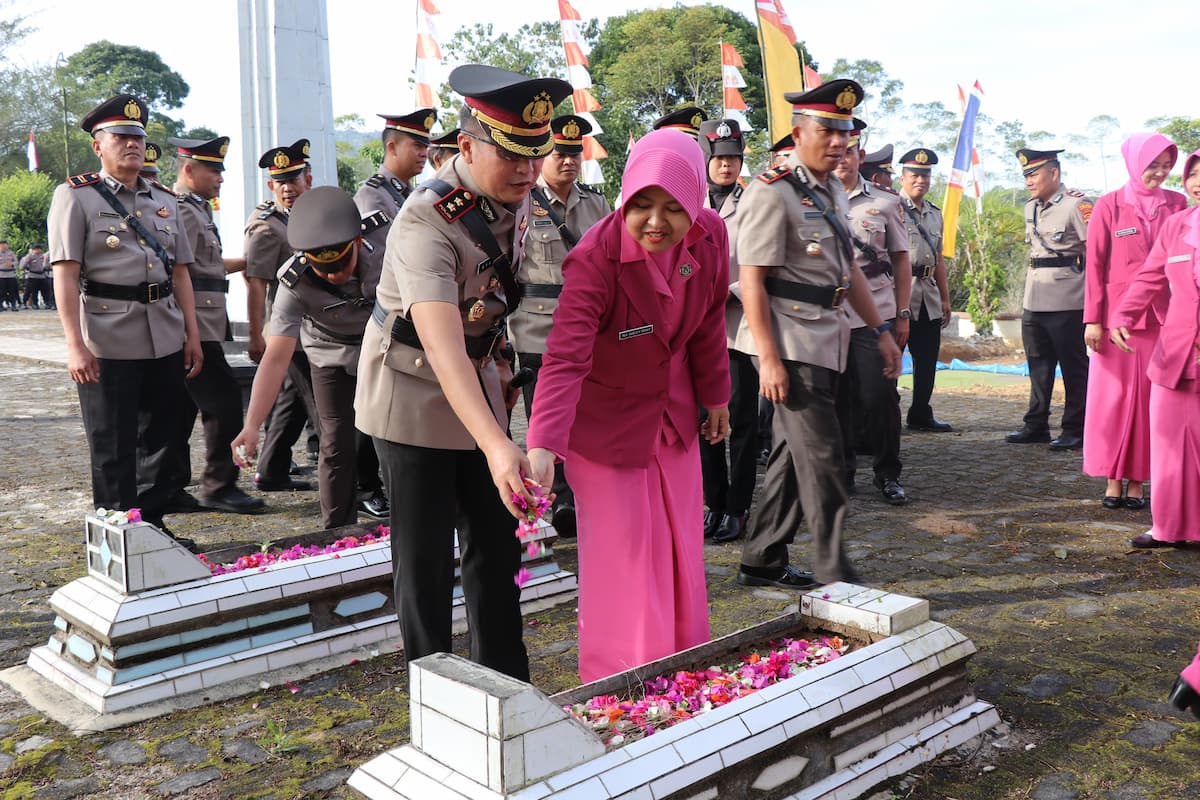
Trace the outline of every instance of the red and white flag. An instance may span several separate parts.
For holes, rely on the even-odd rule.
[[[32,172],[36,171],[39,166],[38,158],[34,138],[34,132],[31,127],[27,147],[28,170]]]
[[[435,18],[441,14],[432,0],[418,0],[417,7],[415,69],[415,106],[438,108],[435,87],[440,83],[439,74],[441,68],[442,54],[438,40]]]
[[[723,117],[737,121],[742,131],[746,132],[752,129],[744,113],[748,108],[739,90],[746,87],[746,82],[738,67],[744,67],[744,63],[739,53],[733,45],[728,43],[721,43],[723,90]]]
[[[583,183],[596,185],[605,181],[598,161],[609,155],[594,136],[604,132],[592,113],[602,107],[590,91],[592,84],[582,35],[578,27],[583,18],[568,0],[557,0],[560,12],[562,37],[569,81],[573,87],[572,102],[575,114],[587,120],[592,126],[591,134],[584,137],[580,178]]]

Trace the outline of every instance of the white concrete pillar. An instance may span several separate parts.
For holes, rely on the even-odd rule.
[[[240,117],[240,159],[227,160],[219,223],[226,255],[240,254],[245,221],[255,205],[268,198],[264,171],[257,168],[258,157],[270,147],[289,144],[303,137],[309,139],[314,185],[336,185],[336,165],[326,5],[325,0],[238,0],[238,33],[240,68],[239,106],[229,110]],[[244,282],[232,280],[228,302],[230,319],[244,321],[246,317]]]

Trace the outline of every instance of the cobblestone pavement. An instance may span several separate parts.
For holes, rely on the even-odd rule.
[[[866,583],[929,599],[934,617],[970,635],[980,650],[970,665],[977,694],[1000,707],[1004,726],[881,791],[879,798],[1175,799],[1200,797],[1200,728],[1165,705],[1166,692],[1200,636],[1200,550],[1130,552],[1126,540],[1149,527],[1149,513],[1101,509],[1102,482],[1081,476],[1079,454],[1002,443],[1002,433],[1019,425],[1027,389],[1020,379],[974,386],[969,375],[934,395],[938,416],[956,425],[957,434],[904,436],[904,483],[913,501],[903,509],[886,506],[870,486],[870,469],[864,458],[846,538]],[[295,693],[282,687],[79,739],[0,687],[0,798],[268,798],[351,797],[343,782],[355,765],[407,739],[407,679],[399,658],[386,654],[300,682]],[[63,367],[28,359],[61,353],[61,333],[51,311],[0,315],[0,668],[19,664],[52,630],[48,599],[54,588],[84,573],[79,545],[81,517],[90,506],[86,451],[74,389]],[[317,528],[316,493],[268,494],[271,513],[256,518],[202,513],[170,518],[171,527],[209,547],[227,541],[259,541]],[[731,580],[741,553],[735,544],[705,548],[714,634],[724,634],[783,612],[796,600],[782,591],[745,591]],[[576,684],[574,606],[570,603],[527,620],[535,684],[551,693]],[[557,547],[563,565],[574,570],[574,547],[568,542]],[[805,538],[792,548],[796,564],[806,564]]]

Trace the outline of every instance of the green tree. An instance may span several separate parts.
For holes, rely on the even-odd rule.
[[[47,237],[46,221],[55,184],[48,176],[39,173],[17,172],[0,181],[0,237],[8,240],[14,252],[24,254],[32,243],[46,243]]]
[[[120,45],[103,40],[88,45],[68,59],[64,77],[73,83],[75,89],[90,96],[93,105],[106,97],[119,93],[129,93],[139,97],[153,110],[178,109],[189,93],[189,86],[181,76],[166,65],[157,53],[134,46]]]
[[[1181,154],[1189,154],[1200,148],[1200,118],[1177,117],[1159,117],[1147,121],[1146,126],[1166,135],[1176,144]]]
[[[890,76],[880,62],[863,58],[852,62],[840,57],[827,73],[820,73],[823,81],[838,78],[846,78],[854,80],[864,88],[864,100],[856,111],[857,115],[869,123],[891,117],[899,116],[903,108],[902,94],[904,86],[903,81]]]
[[[941,162],[949,162],[952,158],[961,124],[960,116],[945,107],[941,101],[912,104],[904,115],[912,122],[915,140],[911,143],[913,147],[922,146],[933,150],[939,154]],[[899,150],[896,155],[901,155],[905,150]]]
[[[978,332],[990,332],[992,319],[999,313],[1017,310],[1011,307],[1011,288],[1022,282],[1027,253],[1024,243],[1024,220],[1022,208],[1015,203],[1007,190],[995,187],[983,196],[983,214],[977,213],[976,204],[965,197],[961,206],[957,244],[958,256],[947,263],[953,306],[966,309]]]

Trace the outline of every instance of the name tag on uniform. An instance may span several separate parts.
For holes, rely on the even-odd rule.
[[[534,219],[533,224],[535,227],[548,226],[553,226],[553,221],[548,219]]]
[[[818,211],[804,211],[804,219],[819,219],[822,217],[822,213]]]
[[[1175,263],[1184,262],[1192,260],[1192,254],[1190,253],[1167,257],[1167,263]]]
[[[1115,237],[1120,238],[1138,233],[1136,227],[1131,227],[1129,228],[1123,229],[1115,231]]]
[[[619,332],[618,337],[619,341],[623,341],[629,339],[653,333],[654,327],[652,323],[638,327],[624,330]]]

